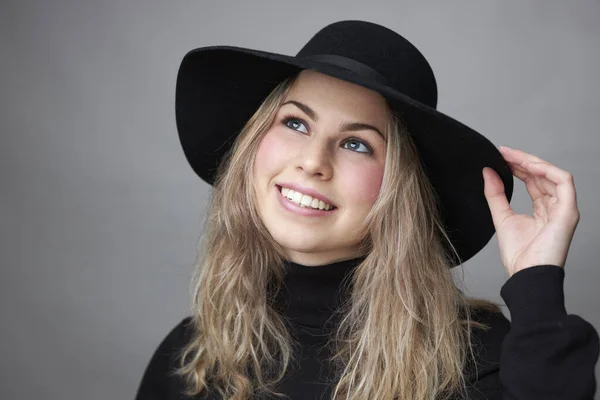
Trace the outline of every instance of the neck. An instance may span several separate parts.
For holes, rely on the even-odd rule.
[[[285,272],[284,285],[276,300],[278,307],[294,328],[304,330],[308,329],[316,333],[320,333],[331,330],[335,323],[334,313],[348,297],[351,292],[351,274],[364,258],[362,257],[333,262],[316,266],[309,266],[297,263],[289,260],[285,261],[283,267]]]
[[[340,251],[324,253],[305,253],[288,250],[287,258],[287,262],[292,262],[302,266],[313,267],[321,267],[344,261],[347,261],[364,257],[358,249],[355,248],[350,251],[347,249],[343,249]]]

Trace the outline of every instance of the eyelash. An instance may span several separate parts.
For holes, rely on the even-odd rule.
[[[371,147],[367,143],[360,139],[355,137],[349,137],[343,144],[353,141],[360,143],[365,146],[368,150],[368,152],[357,151],[350,149],[354,152],[364,154],[372,155],[373,151]],[[291,129],[296,130],[290,127],[286,124],[293,120],[295,120],[303,124],[308,128],[308,124],[302,119],[292,114],[288,114],[283,117],[282,122],[285,126]]]

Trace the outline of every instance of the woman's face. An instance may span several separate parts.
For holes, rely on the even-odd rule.
[[[378,197],[384,171],[386,143],[384,139],[387,113],[385,99],[375,91],[310,70],[303,70],[277,113],[273,122],[259,144],[254,165],[254,179],[259,215],[273,238],[284,247],[289,260],[305,265],[319,265],[360,256],[358,230]],[[280,191],[282,187],[291,188],[294,192],[283,191],[293,200],[286,198]],[[322,210],[325,202],[335,206],[330,211]],[[309,207],[301,207],[297,202],[303,203]]]

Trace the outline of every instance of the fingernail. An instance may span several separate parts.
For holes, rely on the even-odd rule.
[[[510,147],[504,146],[499,146],[500,149],[512,150]]]

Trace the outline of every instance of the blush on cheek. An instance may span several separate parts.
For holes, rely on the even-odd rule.
[[[275,145],[270,138],[268,134],[263,137],[259,143],[256,154],[255,165],[257,169],[261,169],[264,165],[269,165],[269,160],[273,155],[276,151]]]
[[[344,174],[344,182],[342,187],[346,188],[346,196],[349,202],[358,203],[373,205],[377,199],[380,190],[383,177],[383,168],[377,165],[369,166],[362,165],[348,170]]]
[[[290,145],[275,131],[271,130],[266,133],[259,143],[256,154],[255,161],[255,173],[261,178],[265,178],[270,179],[279,167],[285,166],[290,151],[289,147]]]

